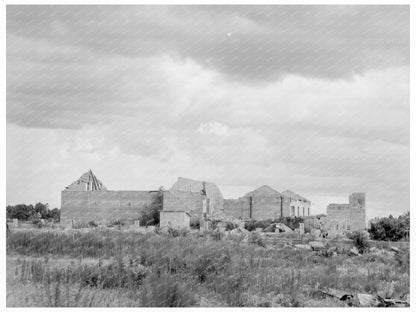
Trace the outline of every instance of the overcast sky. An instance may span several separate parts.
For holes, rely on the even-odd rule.
[[[114,190],[145,190],[170,187],[179,176],[216,182],[226,198],[236,198],[266,183],[279,191],[290,189],[312,200],[312,213],[324,213],[328,203],[345,203],[352,192],[366,192],[368,217],[402,214],[409,209],[409,10],[407,6],[7,6],[7,204],[46,202],[52,207],[60,207],[60,192],[90,168],[107,188]]]

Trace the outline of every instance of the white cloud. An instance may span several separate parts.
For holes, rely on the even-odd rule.
[[[215,122],[209,122],[207,123],[201,123],[198,129],[198,131],[202,134],[213,134],[219,137],[227,137],[230,133],[229,127],[226,125],[221,123]]]

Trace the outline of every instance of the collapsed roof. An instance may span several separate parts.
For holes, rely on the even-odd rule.
[[[102,183],[93,173],[91,169],[89,171],[85,173],[77,180],[65,188],[65,190],[72,191],[94,191],[107,190],[107,189]]]
[[[181,192],[189,192],[194,193],[205,192],[206,195],[217,194],[222,196],[222,194],[218,186],[213,183],[209,182],[194,180],[186,178],[180,177],[179,177],[177,181],[173,184],[169,191],[174,192],[178,191]]]

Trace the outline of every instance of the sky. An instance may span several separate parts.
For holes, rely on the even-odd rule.
[[[7,5],[6,130],[6,204],[47,202],[51,208],[60,206],[61,191],[90,168],[110,190],[152,190],[163,186],[167,189],[180,177],[211,181],[219,186],[225,198],[237,198],[262,185],[268,185],[279,191],[290,189],[312,201],[312,214],[325,213],[328,203],[347,203],[352,192],[366,192],[367,217],[399,215],[409,209],[409,135],[409,6],[123,6],[19,6]]]

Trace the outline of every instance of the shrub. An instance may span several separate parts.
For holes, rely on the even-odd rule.
[[[88,224],[89,227],[96,227],[99,225],[94,221],[89,221]]]
[[[249,231],[254,231],[256,228],[256,222],[253,220],[249,220],[251,221],[247,221],[245,224],[245,229]]]
[[[238,228],[238,225],[235,224],[231,222],[227,222],[225,228],[226,231],[230,231],[236,228]]]
[[[355,232],[351,232],[347,233],[347,237],[352,240],[353,240],[355,246],[356,246],[360,253],[363,253],[369,246],[369,235],[367,231],[353,231]]]
[[[304,223],[304,219],[300,217],[282,217],[274,221],[277,222],[282,223],[284,224],[293,230],[299,228],[299,223]]]
[[[397,218],[392,217],[391,215],[387,218],[383,218],[374,220],[371,224],[369,231],[371,239],[377,240],[390,241],[396,241],[408,238],[409,233],[410,229],[410,212],[405,213]]]
[[[200,229],[200,220],[198,219],[191,219],[190,224],[191,229]]]
[[[36,219],[32,220],[32,223],[34,227],[38,228],[42,228],[43,225],[40,219]]]
[[[262,247],[266,247],[266,243],[265,242],[261,236],[260,234],[253,232],[255,233],[251,233],[249,239],[249,243],[258,245]]]
[[[155,199],[150,205],[146,205],[141,213],[140,222],[140,226],[154,226],[159,225],[160,221],[160,217],[159,214],[161,209],[162,211],[163,207],[163,195],[160,191],[158,195]]]

